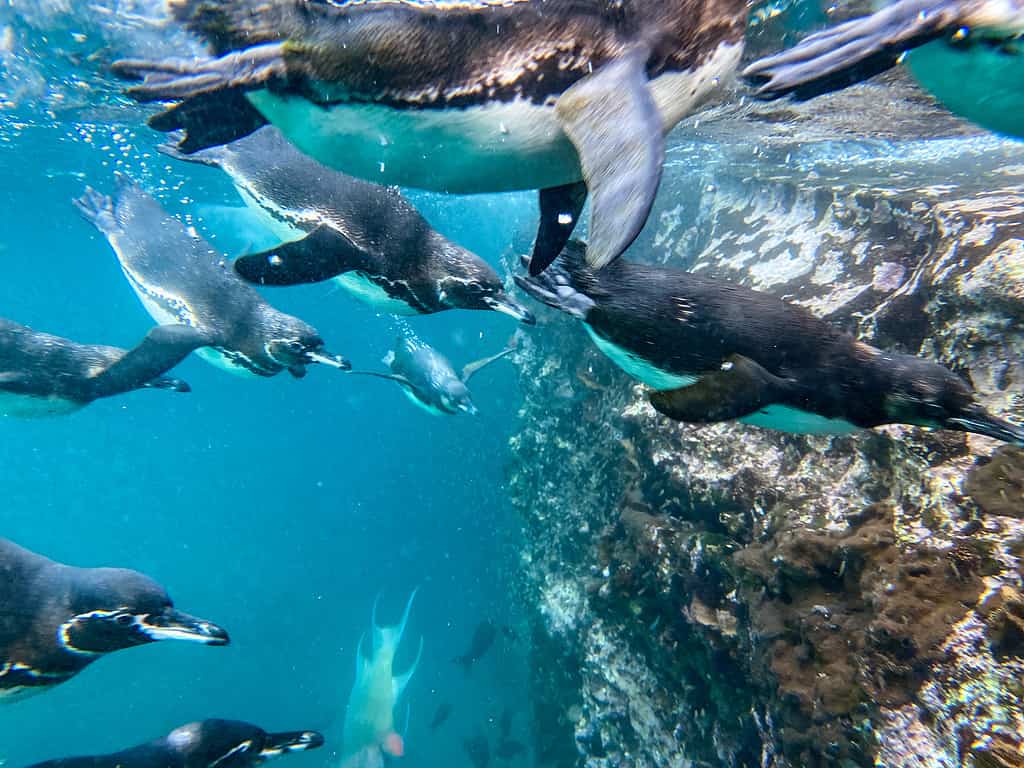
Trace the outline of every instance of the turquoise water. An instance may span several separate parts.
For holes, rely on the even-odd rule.
[[[354,677],[356,642],[369,629],[372,600],[380,593],[382,621],[397,620],[409,592],[420,587],[397,667],[412,660],[419,636],[424,637],[424,658],[407,692],[411,713],[404,766],[442,765],[465,760],[461,741],[482,728],[495,731],[504,708],[514,712],[514,736],[526,742],[524,640],[500,639],[468,678],[450,659],[464,650],[480,620],[517,625],[512,570],[517,524],[503,497],[503,451],[519,402],[513,367],[505,361],[477,375],[472,384],[479,417],[434,418],[413,407],[393,384],[313,367],[306,379],[245,380],[211,367],[193,356],[176,370],[194,389],[187,396],[147,390],[97,402],[68,418],[33,421],[6,419],[0,453],[4,536],[53,559],[81,566],[117,565],[145,572],[163,583],[179,608],[222,624],[233,638],[226,649],[166,642],[111,654],[55,690],[5,708],[0,723],[0,763],[16,766],[54,757],[112,751],[155,738],[186,722],[213,716],[248,720],[270,730],[323,729],[327,747],[287,759],[294,767],[328,765],[339,743],[345,703]],[[80,341],[132,346],[152,324],[126,282],[108,245],[71,207],[87,183],[112,192],[117,159],[176,212],[199,212],[202,204],[235,205],[238,197],[219,171],[148,157],[157,136],[116,124],[88,125],[60,121],[9,133],[0,158],[0,204],[4,213],[0,305],[8,318]],[[324,285],[266,292],[272,303],[317,325],[333,350],[349,356],[358,367],[379,369],[398,326]],[[415,201],[437,227],[495,264],[533,214],[528,204],[498,207],[493,200],[418,196]],[[492,313],[448,313],[409,320],[414,330],[460,365],[499,350],[517,327],[512,319]],[[216,241],[229,251],[244,246],[251,233],[223,228]],[[426,727],[441,702],[451,703],[453,716],[435,733]]]

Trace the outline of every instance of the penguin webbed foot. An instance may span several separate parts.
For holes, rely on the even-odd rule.
[[[662,120],[648,83],[646,68],[650,53],[646,46],[639,46],[568,88],[556,102],[556,114],[564,131],[576,148],[591,201],[588,262],[593,268],[600,269],[615,260],[633,243],[645,224],[660,183],[665,150]],[[542,261],[530,269],[535,276],[542,270]],[[567,188],[559,188],[561,195],[572,200]]]
[[[792,48],[754,62],[742,72],[742,77],[753,85],[759,86],[755,92],[761,98],[772,99],[791,94],[800,101],[830,92],[840,90],[892,68],[905,52],[937,38],[961,25],[960,5],[954,0],[901,0],[871,15],[852,20],[809,36]]]
[[[114,63],[112,68],[115,74],[128,80],[141,80],[140,84],[127,88],[127,95],[142,103],[160,101],[176,103],[151,117],[147,123],[160,132],[185,131],[177,147],[183,154],[191,154],[200,150],[225,144],[248,135],[266,124],[266,120],[245,98],[246,92],[263,88],[271,81],[285,77],[285,66],[280,43],[252,47],[210,60],[172,59],[163,61],[121,60]]]
[[[781,401],[785,396],[788,386],[787,381],[771,373],[752,360],[740,355],[732,355],[723,362],[719,370],[702,374],[696,383],[672,390],[656,390],[649,393],[648,399],[657,411],[677,421],[705,424],[732,420],[748,416],[765,407]]]

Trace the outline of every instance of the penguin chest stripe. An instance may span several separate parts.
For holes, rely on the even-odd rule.
[[[149,314],[159,323],[173,323],[184,324],[194,328],[199,326],[195,313],[187,301],[180,297],[170,293],[148,283],[123,260],[121,262],[122,270]]]

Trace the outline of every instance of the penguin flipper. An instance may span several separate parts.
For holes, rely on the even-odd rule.
[[[471,377],[485,367],[496,361],[501,359],[514,352],[518,347],[514,338],[511,344],[505,349],[493,355],[469,363],[464,366],[461,373],[461,379],[463,383],[467,383]]]
[[[792,48],[754,62],[743,71],[742,77],[757,86],[756,95],[770,99],[792,94],[798,99],[807,99],[860,82],[895,66],[905,52],[937,38],[966,24],[961,3],[956,0],[900,0],[871,15],[852,20],[809,36]]]
[[[534,276],[541,274],[558,256],[570,238],[581,213],[587,197],[587,187],[586,182],[581,181],[561,186],[539,190],[540,221],[532,255],[528,263],[529,275]]]
[[[649,399],[654,408],[661,413],[677,421],[696,423],[711,423],[731,420],[747,416],[760,409],[784,399],[788,389],[787,381],[771,373],[750,359],[739,355],[732,355],[724,362],[719,370],[701,375],[696,383],[673,390],[649,392]]]
[[[246,92],[265,88],[268,84],[286,77],[283,43],[272,43],[250,47],[211,60],[173,59],[161,61],[125,59],[113,63],[113,72],[122,78],[143,81],[126,89],[127,95],[140,102],[169,101],[177,103],[149,119],[149,126],[164,133],[183,129],[186,133],[176,147],[186,155],[209,147],[221,145],[248,135],[268,122],[245,98]]]
[[[92,394],[94,398],[107,397],[150,385],[161,388],[184,392],[191,391],[187,384],[179,380],[163,379],[162,375],[199,347],[210,345],[212,339],[205,333],[186,325],[170,324],[153,327],[139,344],[102,372],[92,379]]]
[[[660,183],[665,150],[662,120],[649,86],[646,72],[649,50],[641,45],[574,84],[561,95],[556,104],[556,114],[563,130],[575,146],[591,198],[588,263],[596,269],[602,268],[620,256],[639,234],[647,219]]]
[[[282,244],[266,251],[244,255],[234,260],[234,270],[244,281],[262,285],[285,286],[321,282],[357,267],[361,253],[349,240],[330,226],[321,224],[303,238]]]

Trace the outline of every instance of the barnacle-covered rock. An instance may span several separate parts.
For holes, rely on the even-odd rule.
[[[789,435],[736,424],[684,425],[658,416],[637,384],[598,354],[574,320],[541,310],[539,332],[522,355],[523,408],[513,444],[509,491],[527,526],[523,587],[534,607],[538,668],[552,673],[534,680],[540,727],[552,765],[695,766],[948,768],[1021,765],[1024,611],[1021,560],[1024,555],[1024,453],[983,437],[897,425],[850,436]],[[653,223],[626,257],[697,270],[787,297],[875,345],[936,359],[969,379],[988,408],[1012,420],[1024,416],[1024,147],[986,136],[940,112],[918,93],[875,84],[807,104],[726,105],[699,116],[675,135]],[[548,708],[572,714],[554,726]]]

